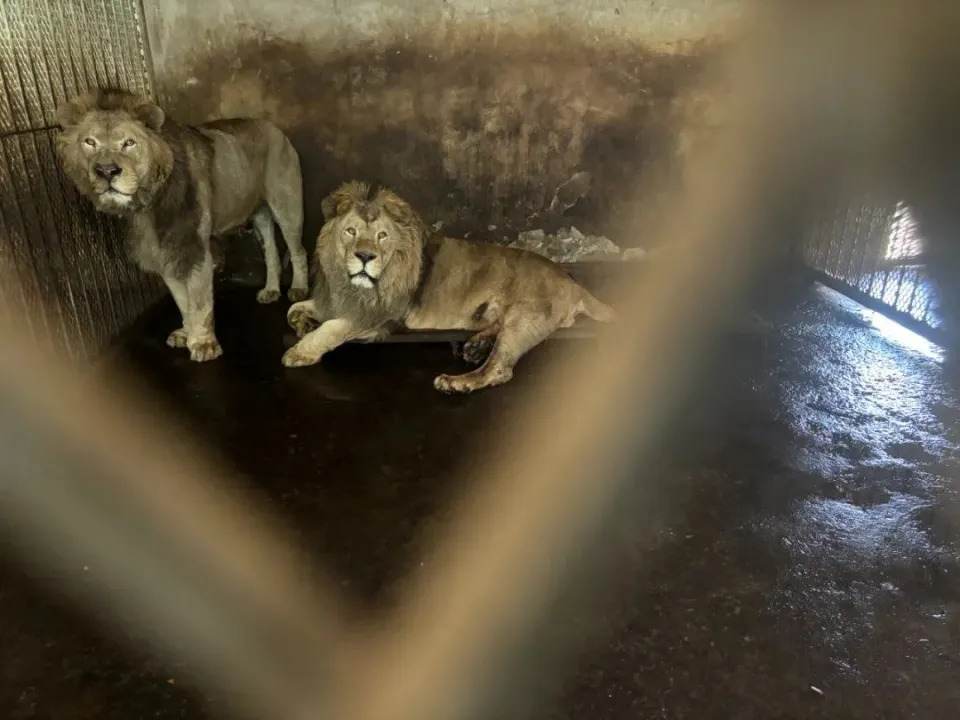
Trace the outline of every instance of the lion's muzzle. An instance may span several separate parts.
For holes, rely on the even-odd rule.
[[[351,283],[356,286],[367,289],[372,289],[376,282],[376,278],[372,276],[365,271],[361,271],[350,275]]]
[[[375,285],[381,271],[381,261],[377,253],[364,249],[354,251],[347,259],[347,271],[353,285],[366,289],[372,289]]]
[[[89,182],[95,204],[99,210],[109,213],[125,213],[131,210],[134,196],[139,189],[139,179],[136,170],[127,163],[111,157],[97,159],[89,168]]]
[[[112,182],[113,178],[122,173],[122,168],[118,165],[114,163],[97,163],[94,168],[95,174],[100,178],[108,182]]]

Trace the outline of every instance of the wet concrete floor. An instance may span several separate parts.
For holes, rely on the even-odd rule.
[[[732,335],[712,366],[710,380],[691,399],[674,447],[664,449],[664,472],[676,489],[675,508],[657,528],[630,523],[630,510],[609,534],[611,595],[597,615],[554,618],[557,634],[588,624],[595,642],[569,665],[560,687],[541,693],[534,677],[526,705],[507,717],[583,720],[631,718],[802,719],[953,718],[960,707],[960,513],[953,460],[958,404],[941,385],[939,364],[925,349],[904,345],[878,332],[864,312],[821,288],[810,288],[798,306],[768,331]],[[162,345],[174,319],[169,306],[124,345],[116,361],[125,363],[248,484],[264,493],[362,608],[386,607],[394,601],[399,580],[420,561],[418,540],[463,485],[457,472],[538,381],[544,368],[564,352],[564,341],[549,342],[520,364],[512,385],[468,398],[445,398],[430,387],[433,375],[459,367],[446,345],[352,346],[341,350],[310,371],[281,369],[283,307],[256,307],[251,292],[219,298],[219,329],[227,356],[202,367]],[[216,718],[216,708],[192,690],[182,668],[166,666],[112,639],[12,563],[0,564],[0,718],[16,719]]]

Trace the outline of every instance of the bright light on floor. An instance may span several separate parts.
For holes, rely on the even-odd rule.
[[[819,290],[830,300],[840,305],[847,311],[856,315],[876,329],[878,333],[891,343],[939,362],[943,361],[945,356],[943,349],[928,339],[880,313],[865,307],[836,291],[825,286],[820,286]]]
[[[921,335],[873,310],[864,308],[870,322],[885,338],[897,344],[940,362],[944,359],[944,353],[941,348]]]

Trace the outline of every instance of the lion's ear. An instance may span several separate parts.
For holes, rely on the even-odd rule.
[[[337,202],[335,197],[336,193],[332,193],[321,200],[321,208],[323,216],[326,221],[329,221],[337,215]]]
[[[347,213],[354,207],[361,207],[369,200],[370,187],[368,183],[354,180],[342,184],[329,196],[322,201],[322,210],[327,221]]]
[[[95,105],[95,99],[92,94],[88,93],[61,104],[56,111],[56,122],[65,130],[76,126],[82,119]]]
[[[322,200],[321,205],[321,209],[326,222],[345,214],[353,207],[354,203],[353,199],[339,189]]]
[[[138,105],[133,112],[136,118],[150,129],[156,132],[161,129],[165,121],[165,113],[161,108],[152,102],[147,101]]]
[[[380,192],[380,198],[384,211],[397,222],[403,225],[423,224],[417,214],[413,209],[411,205],[391,191],[385,190]]]

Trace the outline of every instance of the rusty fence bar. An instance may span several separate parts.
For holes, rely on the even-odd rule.
[[[111,383],[81,380],[47,356],[31,353],[19,331],[8,329],[0,353],[0,505],[6,534],[27,562],[43,562],[107,621],[126,623],[172,657],[188,657],[204,689],[230,694],[242,710],[263,718],[352,718],[358,720],[432,720],[483,717],[531,658],[543,659],[534,631],[553,601],[596,559],[598,531],[627,492],[652,501],[658,489],[649,475],[650,463],[683,394],[701,371],[713,336],[763,262],[775,233],[802,229],[818,197],[835,195],[840,176],[863,160],[891,154],[900,126],[886,121],[910,78],[930,71],[930,41],[960,27],[956,13],[935,3],[851,2],[764,3],[733,67],[731,126],[727,138],[698,160],[661,233],[670,242],[656,273],[622,290],[622,320],[601,338],[599,351],[582,352],[544,379],[540,391],[475,469],[474,492],[463,498],[450,525],[436,537],[436,550],[396,612],[362,628],[344,625],[339,601],[272,521],[218,479],[221,475],[179,437]]]

